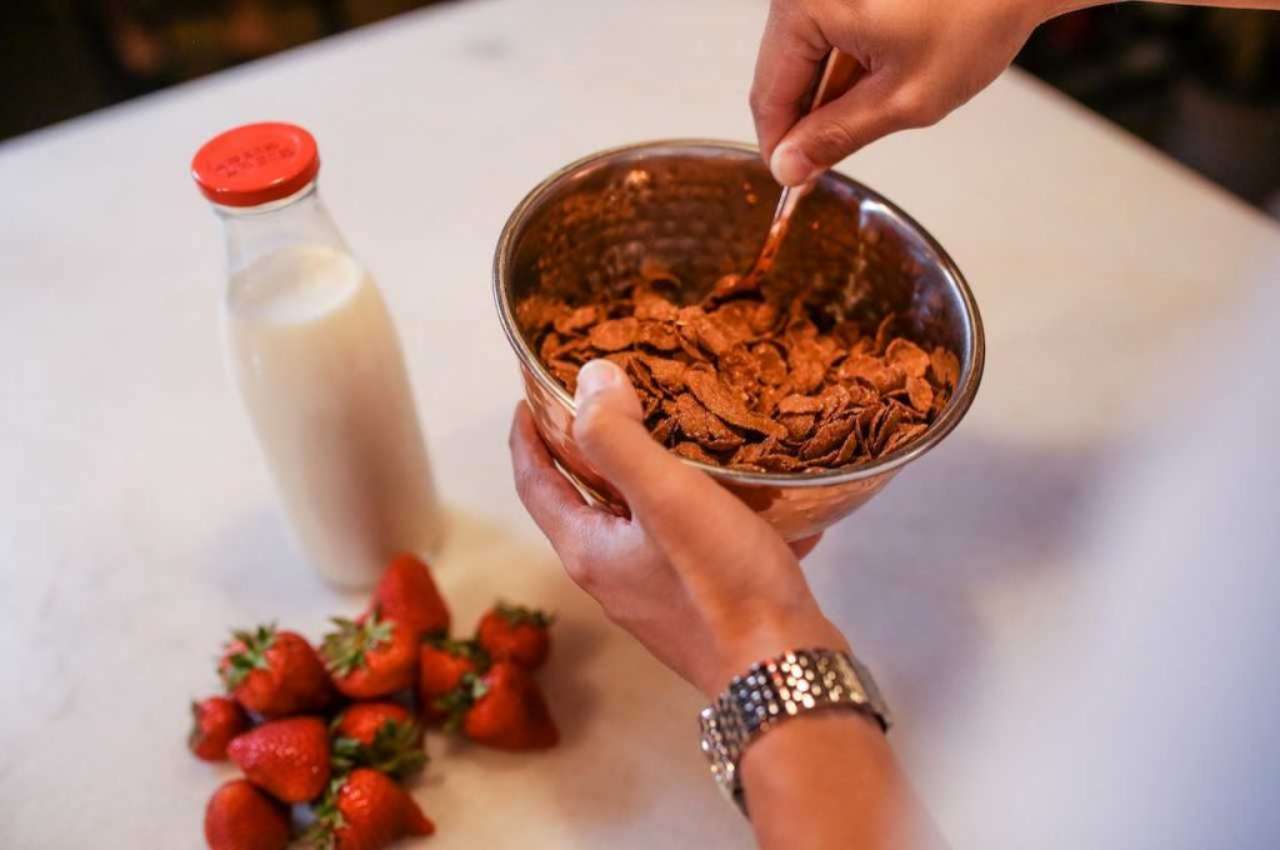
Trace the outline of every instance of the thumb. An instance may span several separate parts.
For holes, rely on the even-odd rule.
[[[864,146],[890,133],[913,125],[905,111],[895,108],[886,74],[882,73],[865,76],[840,97],[803,117],[782,138],[770,157],[770,168],[775,179],[784,185],[795,186],[808,182]]]
[[[579,370],[575,402],[577,409],[573,429],[575,442],[586,460],[619,491],[642,524],[659,539],[684,540],[704,538],[707,533],[707,517],[714,514],[731,522],[755,522],[755,518],[748,508],[704,474],[683,463],[652,438],[644,424],[641,405],[623,369],[608,360],[592,360]]]
[[[624,422],[642,427],[643,412],[638,398],[626,374],[620,366],[608,360],[594,359],[580,368],[575,393],[575,405],[577,409],[575,423],[575,440],[586,435],[589,439],[596,429],[591,419],[615,420],[614,425]],[[623,425],[624,432],[630,431]]]

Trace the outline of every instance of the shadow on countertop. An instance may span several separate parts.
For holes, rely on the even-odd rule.
[[[878,497],[827,535],[805,567],[815,592],[830,618],[846,631],[864,660],[887,681],[890,699],[913,709],[912,725],[923,726],[952,709],[981,668],[987,639],[980,609],[984,595],[997,590],[1006,596],[1035,591],[1036,583],[1054,582],[1092,508],[1090,498],[1104,465],[1102,450],[1075,451],[990,442],[963,432],[905,471]]]

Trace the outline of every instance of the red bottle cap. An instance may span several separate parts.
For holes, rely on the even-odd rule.
[[[221,205],[240,207],[254,206],[285,198],[302,189],[316,177],[319,169],[319,157],[316,142],[307,130],[293,124],[268,122],[245,125],[227,131],[213,138],[199,149],[192,161],[192,175],[202,193],[210,200]]]

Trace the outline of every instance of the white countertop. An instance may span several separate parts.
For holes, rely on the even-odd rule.
[[[0,846],[22,848],[123,847],[199,847],[203,802],[225,774],[186,755],[187,700],[214,690],[213,659],[228,627],[273,619],[317,637],[328,614],[355,612],[360,601],[327,590],[291,552],[248,426],[224,369],[216,308],[224,280],[220,228],[185,174],[192,151],[216,130],[273,117],[309,126],[323,149],[322,191],[352,244],[378,277],[398,321],[453,529],[437,575],[465,625],[498,593],[558,610],[558,648],[546,679],[565,743],[552,753],[521,758],[430,742],[434,760],[416,795],[440,831],[422,847],[737,847],[749,840],[745,825],[716,796],[695,743],[696,696],[611,626],[568,580],[513,494],[504,440],[519,389],[515,364],[492,312],[488,267],[498,230],[521,194],[557,166],[598,148],[659,136],[752,137],[745,95],[765,6],[733,0],[617,2],[479,0],[409,15],[0,145],[0,658]],[[1010,73],[941,127],[898,136],[852,158],[843,168],[896,200],[935,233],[969,277],[986,318],[988,374],[968,419],[942,447],[901,476],[883,496],[833,531],[806,564],[820,597],[878,675],[899,719],[895,739],[928,805],[957,847],[1030,848],[1061,812],[1054,781],[1030,781],[1022,768],[1036,764],[1036,718],[1064,707],[1044,699],[1065,650],[1102,640],[1085,612],[1099,598],[1139,610],[1149,602],[1125,568],[1138,562],[1124,514],[1099,495],[1118,474],[1137,495],[1177,479],[1166,465],[1129,461],[1153,413],[1149,392],[1280,266],[1280,227],[1019,73]]]

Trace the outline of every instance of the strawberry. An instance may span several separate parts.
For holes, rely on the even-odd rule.
[[[334,780],[324,802],[316,811],[316,821],[306,835],[315,850],[378,850],[403,837],[431,835],[435,829],[434,825],[421,811],[413,799],[391,779],[378,771],[359,767],[345,777]]]
[[[332,699],[332,688],[323,665],[312,646],[298,634],[288,631],[277,631],[274,625],[260,626],[252,631],[235,631],[219,664],[219,672],[228,690],[245,709],[273,718],[320,710],[326,707]]]
[[[509,660],[530,671],[540,668],[546,660],[550,647],[548,628],[553,619],[542,611],[519,606],[512,606],[499,602],[483,616],[477,628],[477,640],[495,660]]]
[[[475,642],[440,639],[422,645],[419,658],[419,702],[424,717],[429,721],[444,720],[458,700],[454,697],[465,675],[482,673],[488,669],[489,661],[487,654]]]
[[[339,630],[324,637],[321,651],[334,683],[340,692],[353,699],[374,699],[414,685],[416,679],[418,658],[418,637],[413,631],[390,619],[383,620],[375,611],[357,622],[340,617],[331,619]]]
[[[336,735],[353,739],[360,743],[367,745],[372,744],[378,732],[387,724],[399,724],[408,725],[413,723],[412,715],[406,708],[394,702],[380,701],[353,704],[335,718],[330,730]]]
[[[447,634],[450,623],[450,613],[432,578],[429,568],[411,554],[402,554],[393,559],[387,567],[373,593],[370,611],[385,619],[392,619],[404,625],[418,637]]]
[[[470,683],[472,703],[463,716],[462,729],[467,738],[492,747],[510,750],[528,750],[548,748],[558,744],[559,736],[540,689],[530,674],[510,661],[496,662],[482,678],[467,677],[463,687]]]
[[[345,772],[357,766],[367,766],[399,778],[404,778],[420,770],[427,760],[423,747],[423,731],[409,711],[394,702],[371,702],[351,705],[331,723],[333,765],[336,770]]]
[[[248,781],[241,779],[227,782],[217,789],[207,804],[204,823],[205,837],[210,850],[284,850],[290,841],[289,817],[284,807],[269,798]]]
[[[323,720],[315,717],[296,717],[266,723],[235,738],[228,747],[229,757],[245,772],[246,778],[282,802],[299,803],[315,799],[323,793],[330,777],[330,752],[327,727]]]
[[[198,758],[208,761],[220,761],[227,759],[227,746],[230,741],[249,727],[249,719],[241,706],[230,698],[218,696],[191,703],[193,722],[188,738],[188,747]]]

